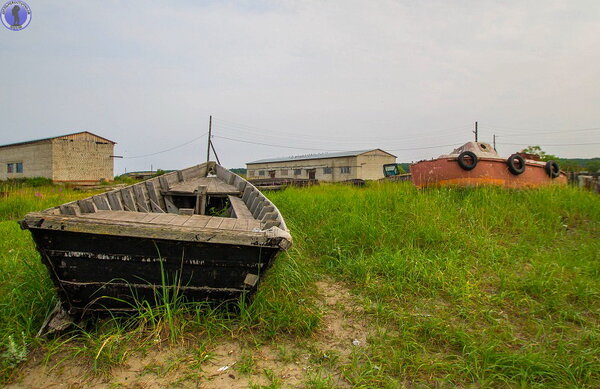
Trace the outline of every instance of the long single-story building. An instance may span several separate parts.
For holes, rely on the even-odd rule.
[[[328,182],[336,182],[354,179],[373,180],[383,178],[383,164],[395,163],[396,156],[380,149],[365,150],[305,155],[279,158],[263,159],[247,163],[247,179],[287,178],[304,179],[315,179]]]
[[[4,145],[0,145],[0,180],[15,178],[45,177],[51,179],[55,182],[94,183],[105,180],[109,181],[113,180],[114,164],[114,148],[115,142],[86,131],[59,136]]]

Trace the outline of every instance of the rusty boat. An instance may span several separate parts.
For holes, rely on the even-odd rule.
[[[135,304],[143,300],[153,304],[165,288],[175,290],[188,301],[233,299],[254,291],[277,254],[291,246],[292,239],[280,211],[255,186],[214,162],[206,163],[166,174],[142,182],[42,211],[27,214],[19,224],[30,231],[57,291],[62,310],[72,317],[79,317],[88,312],[112,310],[135,310]]]
[[[507,158],[502,158],[490,144],[479,142],[468,142],[450,153],[431,160],[424,160],[411,165],[410,169],[413,183],[419,188],[431,186],[467,186],[494,185],[513,188],[535,187],[554,184],[567,185],[567,175],[561,171],[557,162],[553,161],[542,162],[534,159],[536,156],[520,153],[513,154]]]

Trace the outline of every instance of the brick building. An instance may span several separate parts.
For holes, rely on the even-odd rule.
[[[113,159],[115,142],[109,140],[89,132],[86,131],[54,137],[4,145],[0,145],[0,181],[12,178],[42,177],[49,178],[56,182],[91,183],[113,179],[114,164]]]
[[[283,178],[312,179],[329,182],[336,182],[354,179],[373,180],[383,178],[383,164],[395,163],[397,157],[380,149],[317,154],[279,158],[263,159],[247,163],[247,179]]]

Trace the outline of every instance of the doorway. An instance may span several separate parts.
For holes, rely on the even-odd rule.
[[[308,177],[311,180],[315,180],[316,178],[316,169],[307,169]]]

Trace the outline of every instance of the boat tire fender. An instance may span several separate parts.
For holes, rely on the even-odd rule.
[[[545,169],[546,173],[553,179],[558,177],[560,174],[560,168],[557,162],[556,162],[552,160],[546,162]]]
[[[507,160],[507,165],[510,172],[514,175],[518,175],[522,174],[525,170],[526,169],[526,165],[525,161],[523,157],[517,154],[512,154]]]
[[[475,168],[478,162],[478,158],[477,158],[476,154],[470,151],[464,151],[459,155],[457,160],[460,167],[464,170],[469,171]],[[470,157],[472,162],[468,163],[465,159],[465,157]]]

